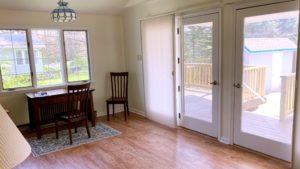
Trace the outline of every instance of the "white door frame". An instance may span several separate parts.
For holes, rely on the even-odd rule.
[[[274,141],[266,141],[269,139],[261,138],[255,136],[255,142],[253,142],[253,136],[250,136],[250,134],[245,134],[240,131],[241,127],[241,116],[242,108],[241,110],[242,93],[242,89],[235,88],[234,91],[234,130],[233,128],[234,133],[234,137],[233,139],[234,143],[243,146],[254,149],[259,150],[264,153],[270,155],[289,161],[291,160],[291,145],[284,145],[278,142]],[[267,5],[245,8],[240,10],[236,8],[236,19],[235,24],[236,22],[235,31],[236,31],[235,38],[235,83],[239,83],[242,84],[243,56],[243,33],[244,23],[243,21],[244,17],[251,16],[268,14],[272,13],[283,12],[291,10],[297,10],[298,8],[296,1],[288,1],[290,2],[276,3]],[[255,12],[251,11],[255,8],[256,10]],[[267,8],[271,6],[269,6],[272,5],[272,8]],[[277,149],[273,148],[277,146]]]

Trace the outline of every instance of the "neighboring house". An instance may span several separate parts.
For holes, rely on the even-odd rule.
[[[28,56],[27,43],[26,37],[22,34],[16,34],[12,35],[12,36],[8,34],[9,35],[2,35],[0,38],[0,47],[1,53],[5,53],[4,55],[0,55],[0,60],[1,70],[5,69],[11,71],[8,73],[13,74],[30,73]],[[34,53],[35,58],[41,58],[42,56],[42,51],[45,47],[45,46],[42,41],[38,40],[40,39],[34,38],[33,42],[39,45],[34,45],[35,48]],[[42,59],[37,59],[35,62],[36,66],[36,68],[35,66],[37,72],[42,72],[43,70],[42,63]],[[14,50],[12,51],[11,52],[12,45]],[[11,63],[11,61],[15,62],[16,63]],[[11,67],[16,66],[13,68]]]
[[[244,47],[244,65],[251,66],[267,66],[266,81],[266,93],[272,92],[276,92],[280,91],[281,81],[281,76],[285,75],[289,75],[295,72],[296,66],[296,61],[297,45],[288,38],[245,38]],[[293,65],[292,67],[288,67],[284,65]]]

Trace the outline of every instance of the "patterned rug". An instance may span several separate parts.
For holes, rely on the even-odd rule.
[[[91,138],[88,138],[87,134],[86,129],[85,127],[79,127],[77,133],[74,133],[74,128],[72,131],[72,136],[73,144],[71,145],[70,146],[69,141],[68,130],[65,130],[59,131],[59,139],[56,139],[55,134],[56,133],[47,134],[43,135],[41,139],[36,139],[36,137],[30,138],[27,139],[27,140],[31,146],[33,156],[36,157],[50,153],[70,148],[100,140],[107,138],[116,136],[121,134],[122,133],[102,123],[98,123],[95,127],[90,127]]]

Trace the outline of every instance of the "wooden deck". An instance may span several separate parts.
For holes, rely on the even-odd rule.
[[[198,91],[192,90],[185,90],[185,116],[187,116],[202,120],[209,122],[212,122],[212,97],[211,92],[203,90]]]
[[[256,110],[248,111],[244,110],[242,116],[242,130],[245,132],[273,140],[284,143],[291,144],[292,136],[293,118],[293,114],[284,119],[280,119],[280,93],[271,93],[266,96],[267,102],[259,106]]]
[[[284,143],[291,144],[293,119],[293,116],[291,115],[287,118],[283,120],[280,120],[280,93],[273,93],[266,95],[267,102],[261,105],[255,110],[249,111],[244,110],[242,116],[242,131],[255,135],[273,140]],[[209,92],[192,90],[187,90],[185,93],[185,111],[187,116],[192,117],[210,122],[212,117],[211,110],[212,106],[211,99],[211,95]]]
[[[168,127],[163,126],[140,116],[132,114],[127,122],[124,121],[123,113],[119,113],[116,117],[111,117],[111,121],[107,122],[104,117],[97,120],[103,122],[122,132],[120,136],[110,138],[53,153],[35,158],[31,156],[23,163],[15,168],[18,169],[77,169],[81,168],[88,169],[97,169],[101,168],[106,169],[179,169],[286,169],[290,167],[288,163],[242,149],[238,147],[223,144],[212,138],[192,131],[180,128],[173,129]],[[28,137],[34,135],[28,132],[26,135]]]

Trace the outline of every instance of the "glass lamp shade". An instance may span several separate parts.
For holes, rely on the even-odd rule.
[[[51,12],[51,16],[54,22],[71,22],[75,20],[76,18],[76,14],[74,10],[67,7],[68,3],[66,2],[61,1],[59,2],[58,3],[59,7],[58,7]]]

